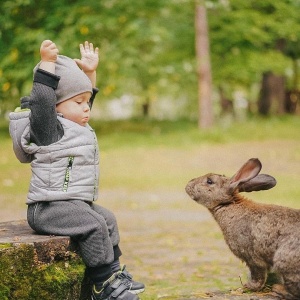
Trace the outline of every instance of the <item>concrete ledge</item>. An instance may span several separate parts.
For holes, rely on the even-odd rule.
[[[37,299],[50,300],[83,300],[90,299],[90,284],[88,279],[84,275],[85,267],[81,259],[76,250],[76,246],[72,243],[69,237],[58,236],[40,235],[36,234],[28,225],[25,219],[20,221],[16,221],[0,223],[0,300],[7,300],[14,299],[23,300],[33,300]]]

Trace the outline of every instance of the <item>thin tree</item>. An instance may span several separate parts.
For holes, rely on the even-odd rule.
[[[198,75],[198,95],[199,109],[198,128],[208,128],[212,126],[214,121],[213,115],[212,96],[212,81],[210,59],[210,51],[209,42],[208,27],[206,13],[206,9],[204,1],[196,0],[195,25],[196,52]]]

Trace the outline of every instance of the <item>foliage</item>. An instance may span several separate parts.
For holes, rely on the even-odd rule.
[[[300,5],[300,1],[250,1],[233,0],[226,2],[219,2],[212,7],[210,20],[211,30],[213,62],[216,67],[222,69],[222,73],[215,72],[217,81],[222,83],[224,79],[245,85],[255,81],[262,72],[271,70],[276,73],[283,75],[287,72],[287,67],[291,68],[291,63],[288,58],[290,57],[299,58],[299,51],[297,49],[300,42],[300,31],[298,10]],[[291,46],[295,52],[290,52]]]
[[[175,13],[183,20],[185,15],[180,16],[179,12],[180,8],[175,1],[169,3],[152,0],[138,2],[134,4],[130,1],[113,1],[107,0],[86,2],[82,1],[55,0],[51,1],[21,0],[17,1],[4,0],[0,12],[3,17],[0,25],[2,29],[0,51],[1,71],[0,84],[3,93],[1,97],[2,109],[10,108],[16,105],[16,99],[30,91],[32,69],[39,59],[39,47],[42,39],[52,39],[58,46],[62,54],[74,57],[78,56],[78,44],[86,40],[91,41],[101,49],[101,65],[99,69],[98,84],[103,98],[121,95],[125,93],[139,95],[142,99],[153,100],[159,92],[169,93],[166,89],[169,83],[173,83],[173,89],[179,91],[174,83],[178,83],[180,77],[176,74],[184,68],[180,57],[187,52],[178,51],[173,49],[182,49],[188,39],[178,39],[178,36],[184,32],[189,37],[188,41],[193,41],[192,23],[190,18],[188,23],[175,27],[177,21],[172,19]],[[192,57],[190,52],[184,61],[189,61]],[[170,30],[173,25],[175,30]]]
[[[184,95],[191,110],[195,110],[197,101],[197,78],[195,68],[194,29],[194,0],[171,0],[167,1],[149,0],[133,2],[129,0],[91,0],[87,2],[82,0],[55,0],[51,1],[41,0],[2,0],[0,10],[0,90],[0,108],[2,113],[16,106],[19,98],[30,92],[32,77],[32,69],[39,60],[39,47],[42,40],[51,39],[57,44],[62,54],[74,57],[79,57],[78,44],[88,39],[101,48],[101,64],[98,74],[99,98],[104,101],[127,93],[136,97],[137,105],[151,103],[167,95],[175,100]],[[300,48],[300,17],[298,12],[300,4],[299,0],[266,1],[218,0],[206,0],[210,30],[211,52],[214,84],[215,88],[221,85],[230,93],[239,87],[249,92],[252,86],[260,81],[262,72],[269,71],[288,76],[290,85],[297,88],[296,71]]]

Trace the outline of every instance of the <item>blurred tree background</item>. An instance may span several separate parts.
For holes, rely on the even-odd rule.
[[[130,98],[134,117],[168,118],[170,117],[198,119],[198,95],[195,20],[196,5],[201,5],[206,7],[209,36],[212,83],[212,102],[215,115],[237,117],[240,109],[253,114],[259,113],[265,115],[272,114],[297,113],[299,101],[300,14],[300,0],[255,0],[251,1],[237,0],[214,0],[197,2],[197,0],[146,0],[133,2],[129,0],[1,0],[0,12],[0,112],[2,117],[17,105],[20,97],[30,93],[32,82],[32,69],[39,60],[39,46],[44,39],[51,39],[56,43],[62,54],[72,57],[79,57],[78,45],[86,40],[91,41],[100,48],[100,66],[98,70],[98,103],[104,104],[126,96]]]

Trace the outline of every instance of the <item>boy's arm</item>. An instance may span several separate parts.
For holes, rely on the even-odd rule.
[[[39,68],[50,73],[55,74],[55,63],[57,59],[58,52],[59,52],[56,46],[53,42],[49,40],[44,40],[46,41],[43,41],[40,48],[41,62],[39,66]]]
[[[56,99],[55,90],[59,81],[59,77],[55,75],[55,62],[57,57],[58,51],[54,43],[48,40],[42,43],[40,51],[41,55],[41,62],[34,75],[34,81],[29,103],[29,107],[31,110],[30,123],[31,131],[30,133],[31,141],[39,145],[46,146],[59,140],[63,134],[63,129],[60,123],[57,119],[56,106]]]
[[[30,140],[39,146],[46,146],[53,143],[58,141],[63,135],[63,129],[60,123],[57,118],[57,114],[55,109],[56,101],[56,96],[54,91],[55,87],[54,85],[50,86],[49,81],[59,81],[58,76],[54,77],[53,74],[44,72],[40,68],[35,73],[33,86],[30,97],[29,106],[31,111],[30,118]]]
[[[99,60],[99,50],[97,46],[94,50],[94,48],[93,44],[87,41],[83,44],[80,44],[80,47],[81,59],[74,59],[77,64],[82,70],[89,78],[92,83],[92,87],[95,88],[96,86],[96,70],[98,66]]]
[[[95,98],[95,97],[99,90],[96,87],[96,70],[98,66],[99,60],[99,50],[97,46],[94,50],[94,48],[93,44],[87,41],[83,44],[80,44],[79,48],[80,46],[81,59],[73,59],[82,70],[89,78],[92,84],[93,89],[93,93],[91,97],[89,103],[90,103],[90,107],[91,109]]]

